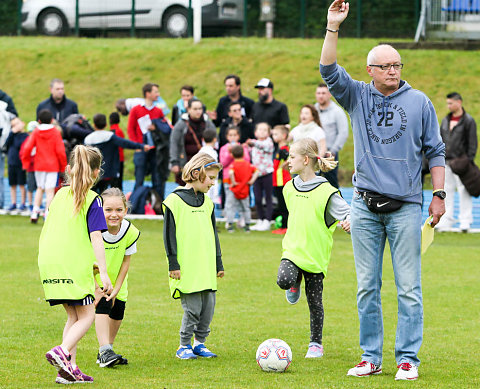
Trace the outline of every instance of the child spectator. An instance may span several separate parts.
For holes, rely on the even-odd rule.
[[[12,205],[8,209],[10,213],[17,211],[17,186],[20,188],[21,204],[18,208],[19,213],[28,209],[25,204],[26,198],[26,192],[25,188],[26,180],[26,172],[22,167],[22,163],[20,157],[20,148],[28,136],[24,131],[25,129],[25,124],[18,118],[14,118],[11,122],[11,130],[5,142],[5,148],[7,152],[8,164],[8,176],[10,188]]]
[[[218,163],[218,154],[216,150],[217,136],[216,130],[212,129],[206,129],[203,133],[203,145],[199,152],[205,153],[209,155]],[[214,203],[215,204],[219,204],[219,186],[217,180],[216,183],[208,190],[207,194]]]
[[[93,378],[83,373],[77,365],[76,354],[78,341],[87,333],[95,318],[94,301],[95,286],[93,271],[95,260],[103,286],[103,293],[109,302],[112,286],[107,271],[102,233],[108,229],[102,207],[101,197],[90,190],[99,175],[103,156],[98,149],[81,145],[77,145],[72,152],[67,170],[68,185],[60,189],[51,203],[50,215],[46,218],[39,240],[38,266],[46,300],[51,306],[63,305],[68,318],[63,330],[61,344],[48,351],[45,356],[48,362],[54,366],[58,372],[55,382],[61,384],[84,383],[93,382]]]
[[[34,164],[35,178],[37,187],[31,219],[31,223],[37,223],[44,191],[46,194],[45,218],[47,215],[49,206],[54,196],[58,178],[58,173],[64,171],[67,164],[65,148],[60,131],[54,126],[52,113],[48,109],[39,110],[38,117],[38,126],[28,138],[22,150],[21,157],[23,169],[27,170],[30,164],[32,151],[35,146],[36,148]]]
[[[286,184],[283,190],[289,213],[288,228],[282,243],[283,250],[281,262],[278,271],[277,283],[280,288],[286,290],[286,298],[289,304],[295,304],[299,301],[302,275],[305,279],[305,290],[310,313],[310,341],[305,358],[319,358],[323,356],[322,338],[324,315],[322,296],[323,288],[323,280],[327,273],[333,242],[333,235],[338,220],[345,231],[350,232],[350,224],[349,220],[350,208],[337,189],[330,185],[325,178],[316,176],[315,172],[319,170],[325,172],[333,169],[337,163],[333,158],[320,158],[317,144],[313,139],[307,138],[294,143],[290,150],[289,162],[290,172],[298,175]]]
[[[209,327],[214,314],[217,285],[217,277],[224,277],[224,271],[221,256],[221,251],[215,223],[214,205],[210,199],[204,195],[214,183],[222,166],[214,161],[208,154],[198,152],[184,167],[182,173],[182,180],[186,183],[185,187],[179,187],[163,201],[164,219],[164,244],[168,260],[170,292],[172,297],[176,299],[180,298],[184,312],[180,332],[180,345],[175,356],[180,359],[195,359],[199,356],[206,358],[217,357],[204,344],[210,331]],[[194,346],[192,349],[191,340],[195,333]]]
[[[231,151],[232,147],[239,144],[240,136],[240,129],[236,126],[232,126],[227,129],[226,139],[228,143],[220,148],[219,156],[219,160],[223,167],[223,184],[224,192],[225,194],[229,191],[230,177],[229,172],[232,165],[234,161]],[[248,162],[250,162],[250,155],[248,149],[246,145],[244,145],[244,159]]]
[[[233,223],[235,215],[238,211],[240,219],[244,220],[244,228],[246,232],[250,231],[249,226],[251,221],[250,200],[249,196],[250,188],[258,177],[258,173],[257,169],[244,159],[244,148],[240,144],[232,146],[231,151],[234,161],[229,172],[230,184],[230,189],[226,193],[226,202],[227,232],[233,232]]]
[[[314,105],[306,104],[301,108],[300,115],[300,123],[290,131],[289,140],[295,142],[301,139],[310,138],[316,141],[317,143],[320,154],[323,157],[327,149],[326,146],[326,138],[325,133],[321,126],[319,114]]]
[[[95,325],[99,347],[97,358],[100,367],[111,367],[117,364],[127,364],[128,360],[113,351],[113,344],[122,323],[128,295],[128,274],[131,256],[137,252],[136,243],[140,235],[139,230],[129,221],[123,218],[127,215],[128,205],[125,195],[117,188],[110,188],[100,194],[103,200],[103,209],[108,229],[102,233],[104,243],[108,275],[113,285],[113,289],[108,302],[101,289],[103,285],[99,276],[96,276],[96,287],[95,294],[96,300]]]
[[[274,145],[270,135],[271,126],[264,122],[256,124],[255,133],[256,140],[247,140],[248,145],[252,146],[252,162],[259,172],[259,176],[254,185],[255,202],[258,218],[258,222],[250,229],[258,231],[266,231],[270,229],[270,222],[273,210],[272,200],[273,184],[272,174],[273,170],[273,159]],[[263,203],[264,198],[266,206],[264,210]]]
[[[272,137],[274,142],[277,143],[278,147],[274,155],[273,166],[274,170],[273,175],[273,191],[278,203],[278,213],[282,220],[280,228],[277,229],[271,232],[277,234],[284,234],[286,233],[288,218],[288,212],[283,195],[283,190],[284,186],[291,178],[288,168],[287,160],[289,155],[289,148],[287,142],[289,131],[288,127],[284,125],[277,125],[272,130]]]
[[[102,192],[110,186],[112,186],[112,182],[119,177],[120,162],[118,148],[121,147],[131,149],[142,149],[145,151],[151,150],[150,146],[124,139],[119,137],[110,131],[105,130],[107,123],[105,114],[98,114],[94,115],[93,119],[95,131],[86,137],[84,141],[86,145],[97,147],[101,152],[104,159],[104,164],[102,165],[103,175],[101,179],[92,189],[98,193]]]
[[[27,201],[30,213],[33,211],[34,203],[34,198],[33,194],[37,189],[35,178],[34,167],[34,157],[36,152],[36,148],[33,148],[31,152],[31,157],[29,166],[26,171],[27,193]],[[28,133],[31,134],[38,125],[38,122],[32,121],[28,123],[26,128]],[[23,151],[24,145],[25,147],[26,142],[24,142],[20,150],[20,156]]]
[[[119,153],[119,176],[112,181],[112,187],[116,187],[123,191],[123,184],[124,164],[124,160],[125,160],[123,148],[119,147],[118,149]],[[119,125],[120,121],[120,115],[116,112],[112,112],[109,116],[110,129],[116,136],[121,138],[125,138],[125,134]]]

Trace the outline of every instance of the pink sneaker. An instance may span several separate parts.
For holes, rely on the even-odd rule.
[[[93,383],[94,380],[93,377],[89,376],[85,374],[80,370],[78,366],[77,367],[74,371],[76,378],[75,383]]]
[[[48,362],[56,368],[61,377],[67,380],[74,380],[76,379],[74,371],[70,361],[71,356],[65,354],[60,346],[56,346],[47,352],[45,356]]]
[[[55,381],[58,384],[62,384],[66,385],[70,384],[74,384],[76,381],[72,379],[70,380],[68,380],[64,378],[58,373],[56,378]]]

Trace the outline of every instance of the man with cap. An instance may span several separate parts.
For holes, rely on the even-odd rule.
[[[269,124],[272,128],[277,125],[284,125],[289,123],[288,107],[283,103],[273,98],[273,84],[269,78],[261,78],[255,87],[258,89],[258,94],[259,100],[253,105],[252,112],[252,119],[255,126],[258,123],[265,122]]]

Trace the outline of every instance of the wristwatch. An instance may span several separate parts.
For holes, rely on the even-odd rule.
[[[433,196],[436,196],[443,200],[446,198],[446,192],[442,189],[438,189],[440,190],[436,190],[433,192]]]

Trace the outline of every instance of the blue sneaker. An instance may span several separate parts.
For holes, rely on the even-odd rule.
[[[19,211],[23,212],[27,210],[27,206],[24,204],[23,204],[19,207]]]
[[[7,210],[8,212],[12,212],[17,210],[16,204],[14,202]]]
[[[297,303],[299,301],[301,293],[301,281],[296,283],[295,284],[295,285],[286,291],[286,298],[288,302],[289,303],[293,305]]]
[[[307,353],[305,356],[305,358],[320,358],[324,355],[324,351],[323,346],[316,342],[310,342],[309,345]]]
[[[188,346],[181,346],[177,349],[176,353],[176,357],[180,359],[197,359],[197,355],[195,355],[192,349],[192,346],[190,345],[186,345]]]
[[[206,358],[214,358],[218,356],[206,348],[204,344],[199,344],[193,349],[193,353],[198,356]]]

